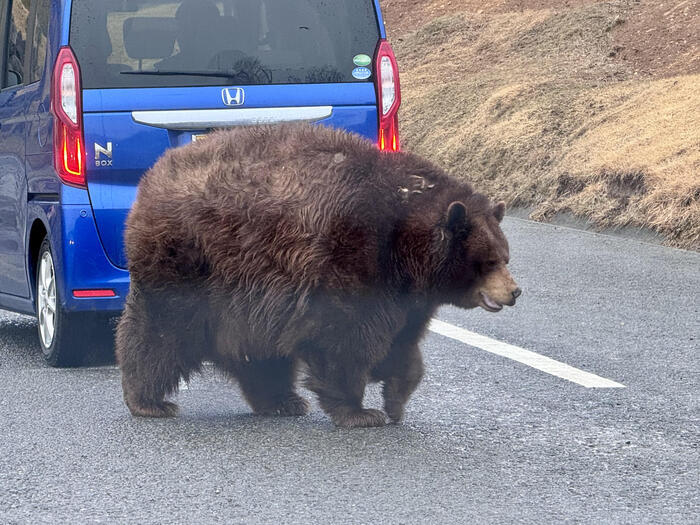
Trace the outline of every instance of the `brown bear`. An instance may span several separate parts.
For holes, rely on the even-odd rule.
[[[401,421],[406,402],[421,380],[423,365],[418,344],[438,306],[445,304],[496,311],[513,304],[521,292],[508,272],[509,247],[499,225],[504,213],[504,203],[492,205],[487,198],[418,156],[408,153],[382,153],[373,143],[349,133],[320,126],[291,124],[242,128],[213,133],[207,139],[167,152],[141,180],[136,201],[127,221],[126,244],[132,286],[117,330],[116,349],[126,404],[134,416],[173,417],[178,407],[165,399],[207,359],[235,378],[252,409],[258,414],[304,415],[309,404],[294,391],[297,372],[304,366],[307,387],[317,395],[320,405],[337,426],[366,427]],[[364,389],[370,381],[383,382],[384,411],[362,408]]]

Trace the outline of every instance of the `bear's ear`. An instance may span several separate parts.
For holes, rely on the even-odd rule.
[[[504,217],[505,213],[506,206],[504,201],[500,201],[494,206],[493,211],[494,215],[498,221],[499,222],[501,222]]]
[[[462,229],[466,226],[466,217],[467,211],[465,206],[462,202],[456,201],[450,204],[447,211],[446,228],[453,232]]]

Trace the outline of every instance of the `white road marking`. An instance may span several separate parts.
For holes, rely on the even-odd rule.
[[[528,350],[481,335],[433,318],[428,329],[433,332],[481,349],[494,354],[511,359],[536,369],[581,385],[588,388],[625,388],[625,385],[576,368],[566,364]]]

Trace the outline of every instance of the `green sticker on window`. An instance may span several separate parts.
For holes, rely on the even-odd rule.
[[[368,66],[371,62],[371,57],[365,54],[357,54],[353,59],[354,64],[357,66],[363,67]]]

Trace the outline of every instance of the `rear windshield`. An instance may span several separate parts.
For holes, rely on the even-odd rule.
[[[371,81],[372,67],[370,60],[380,38],[373,0],[193,0],[175,1],[153,0],[72,0],[70,42],[80,64],[84,88],[107,88],[218,85],[299,84]]]

